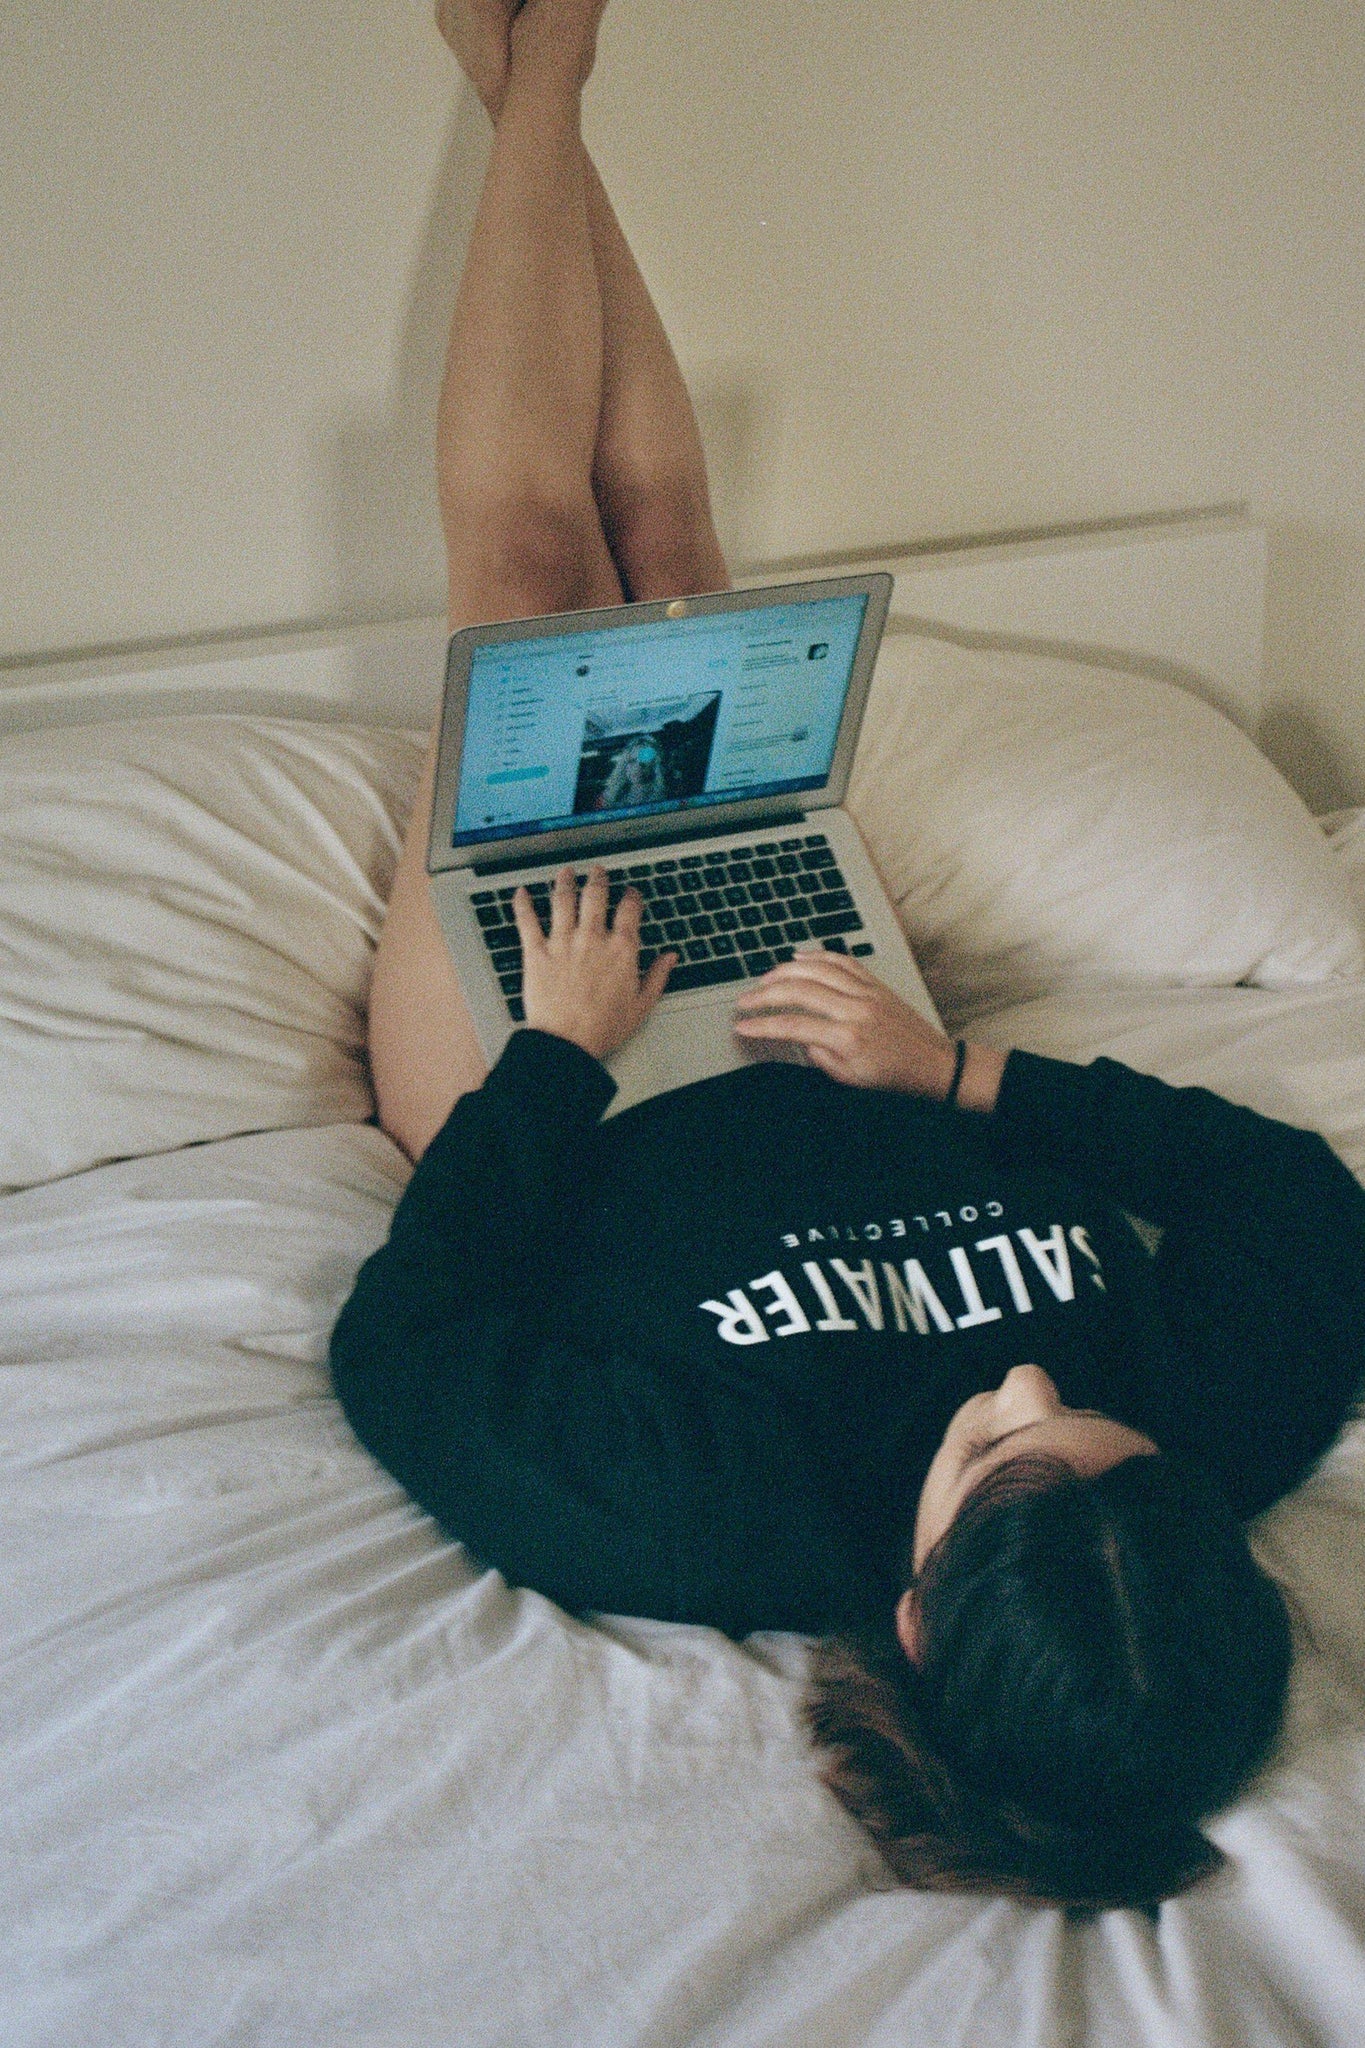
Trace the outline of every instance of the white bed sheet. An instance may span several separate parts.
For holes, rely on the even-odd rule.
[[[92,1171],[0,1201],[3,1583],[0,1587],[0,2040],[9,2048],[251,2044],[251,2048],[720,2044],[1140,2048],[1359,2048],[1365,1991],[1365,1425],[1353,1425],[1308,1485],[1264,1521],[1257,1542],[1300,1599],[1315,1642],[1300,1657],[1285,1752],[1259,1788],[1214,1827],[1232,1868],[1150,1920],[1120,1913],[1079,1928],[1050,1911],[919,1895],[890,1886],[868,1843],[819,1786],[797,1724],[801,1645],[782,1637],[738,1647],[709,1631],[624,1622],[589,1627],[473,1568],[356,1445],[326,1387],[325,1338],[359,1260],[382,1239],[405,1167],[374,1128],[341,1126],[233,1139]],[[994,1017],[989,1034],[1080,1058],[1102,1050],[1324,1129],[1365,1177],[1365,984],[1285,994],[1246,990],[1078,993]]]

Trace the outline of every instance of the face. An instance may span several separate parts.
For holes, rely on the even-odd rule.
[[[970,1492],[997,1467],[1022,1454],[1059,1457],[1083,1477],[1093,1477],[1134,1454],[1154,1454],[1158,1447],[1143,1434],[1099,1413],[1064,1406],[1050,1377],[1034,1364],[1015,1367],[996,1390],[971,1397],[953,1416],[925,1479],[917,1509],[912,1566],[917,1575],[926,1557],[947,1531]],[[897,1628],[908,1654],[914,1656],[914,1600],[908,1592],[897,1611]]]

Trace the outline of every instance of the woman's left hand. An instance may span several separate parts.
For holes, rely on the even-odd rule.
[[[952,1083],[956,1045],[882,983],[857,958],[816,950],[799,953],[752,984],[740,1001],[733,1029],[744,1043],[775,1041],[801,1046],[811,1062],[836,1079],[850,1085],[914,1093],[942,1100]]]

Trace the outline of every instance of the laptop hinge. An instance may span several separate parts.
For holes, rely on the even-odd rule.
[[[773,832],[809,822],[809,814],[801,809],[766,816],[749,824],[724,827],[713,824],[679,832],[676,828],[646,836],[624,837],[596,845],[575,856],[566,851],[559,858],[576,867],[615,860],[632,853],[667,848],[689,841],[743,835],[749,837],[767,836]],[[473,864],[470,871],[476,877],[482,878],[538,865],[550,865],[553,856],[538,858],[530,850],[515,857]]]

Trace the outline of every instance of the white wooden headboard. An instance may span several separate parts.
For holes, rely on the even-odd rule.
[[[1240,517],[1218,515],[999,544],[966,538],[897,558],[874,550],[807,572],[829,574],[874,563],[897,576],[889,633],[920,630],[926,623],[984,641],[1062,652],[1168,678],[1214,702],[1255,737],[1262,713],[1262,651],[1266,555],[1263,533]],[[228,711],[413,727],[429,726],[438,706],[446,635],[444,618],[427,617],[305,633],[282,633],[0,666],[0,731],[183,710]],[[743,581],[778,580],[775,570]]]

